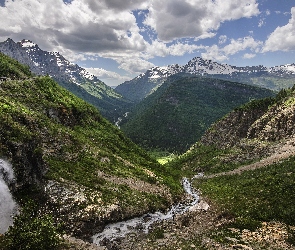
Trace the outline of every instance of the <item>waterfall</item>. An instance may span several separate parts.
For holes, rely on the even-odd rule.
[[[6,161],[2,159],[0,159],[0,234],[4,234],[13,223],[13,216],[16,214],[17,210],[17,205],[13,198],[8,186],[10,184],[14,181],[14,176],[12,166]]]

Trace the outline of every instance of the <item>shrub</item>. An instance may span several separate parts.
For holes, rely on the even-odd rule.
[[[36,207],[32,202],[28,202],[19,215],[15,216],[14,225],[10,227],[4,238],[2,242],[4,249],[11,250],[19,249],[26,250],[52,250],[56,249],[61,245],[62,241],[59,233],[59,227],[55,227],[52,217],[48,215],[40,215]],[[0,245],[1,248],[1,242]]]

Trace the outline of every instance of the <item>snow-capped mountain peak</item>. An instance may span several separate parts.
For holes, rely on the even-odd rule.
[[[269,70],[270,73],[279,74],[286,74],[295,75],[295,65],[294,63],[292,64],[281,65],[279,66],[271,67]]]
[[[37,45],[31,41],[26,39],[24,39],[20,42],[19,42],[22,47],[25,48],[30,48],[38,46]]]

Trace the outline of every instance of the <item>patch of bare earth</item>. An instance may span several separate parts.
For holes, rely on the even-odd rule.
[[[206,177],[203,178],[212,178],[220,176],[238,174],[240,174],[245,171],[253,170],[267,166],[288,158],[291,156],[295,155],[295,138],[292,138],[287,141],[280,143],[277,145],[271,150],[274,152],[270,155],[264,158],[259,161],[252,164],[246,165],[238,168],[231,171],[223,172],[206,176]]]
[[[125,177],[121,177],[110,175],[108,175],[100,171],[99,173],[98,171],[98,176],[110,182],[117,184],[126,185],[130,188],[141,192],[145,192],[154,194],[159,195],[163,195],[161,196],[168,197],[170,201],[171,199],[171,195],[168,189],[168,188],[163,185],[156,184],[152,184],[141,180],[137,178]]]

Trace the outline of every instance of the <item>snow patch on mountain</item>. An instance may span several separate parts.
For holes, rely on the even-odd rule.
[[[22,47],[27,48],[35,47],[36,45],[36,44],[29,40],[22,40],[21,43]]]
[[[270,68],[270,71],[268,72],[273,73],[288,74],[295,75],[295,64],[288,64],[284,65],[277,66]]]
[[[177,73],[185,73],[203,76],[209,75],[216,76],[228,76],[237,75],[241,73],[250,75],[261,74],[261,73],[277,75],[295,75],[295,64],[289,64],[278,66],[270,67],[266,67],[262,65],[254,66],[249,66],[241,67],[218,63],[211,60],[207,60],[199,57],[195,57],[183,66],[177,64],[160,67],[154,67],[148,70],[134,79],[157,79],[166,78]]]
[[[58,81],[68,80],[75,84],[80,85],[87,81],[91,81],[94,85],[98,83],[103,84],[97,77],[90,73],[86,70],[71,62],[67,60],[58,52],[49,52],[41,50],[38,45],[30,40],[24,39],[21,41],[16,43],[11,39],[7,39],[6,41],[0,44],[0,51],[16,59],[25,64],[29,65],[33,73],[40,75],[45,75],[47,74],[54,78]]]

